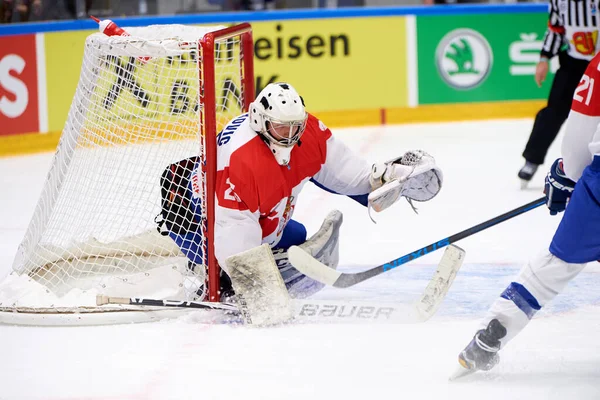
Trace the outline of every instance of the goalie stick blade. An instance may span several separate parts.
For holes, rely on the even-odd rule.
[[[455,245],[451,245],[446,248],[434,275],[428,284],[420,298],[414,307],[417,315],[417,320],[424,322],[431,318],[438,310],[463,263],[466,253],[463,249]],[[296,246],[292,246],[288,251],[288,256],[290,261],[298,270],[311,278],[323,283],[336,287],[342,288],[351,286],[363,280],[361,273],[355,274],[346,274],[332,269],[318,261],[302,249]]]
[[[455,245],[450,245],[445,250],[434,275],[428,284],[419,301],[417,302],[416,307],[423,321],[430,319],[437,311],[446,295],[463,263],[466,253],[463,249]]]
[[[300,247],[296,246],[291,246],[288,250],[288,258],[293,266],[305,275],[319,282],[332,286],[336,286],[336,281],[340,278],[341,273],[321,263]]]
[[[418,316],[413,304],[408,303],[402,304],[386,302],[380,302],[356,300],[327,300],[309,299],[293,299],[292,303],[295,309],[295,313],[294,322],[303,324],[308,323],[316,323],[339,324],[347,323],[354,324],[383,324],[387,323],[402,324],[412,324],[419,321]]]

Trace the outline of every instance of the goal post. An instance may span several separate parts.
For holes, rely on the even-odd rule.
[[[215,68],[216,43],[238,36],[240,30],[247,30],[241,35],[240,70],[240,77],[241,86],[245,91],[246,95],[242,97],[244,111],[248,111],[250,103],[254,100],[253,46],[253,42],[250,25],[248,23],[223,29],[215,33],[210,33],[204,36],[201,42],[204,57],[207,61],[203,66],[202,73],[205,81],[214,82],[217,74]],[[207,161],[209,165],[206,185],[209,193],[215,193],[217,163],[216,132],[220,131],[216,118],[217,113],[216,90],[215,85],[210,85],[204,88],[205,119],[204,123],[207,131],[216,133],[206,146]],[[208,241],[209,301],[219,301],[219,267],[214,254],[214,228],[207,231]],[[208,222],[210,226],[214,226],[215,195],[211,195],[207,200],[207,206],[209,214]],[[227,92],[228,87],[224,84],[223,91]],[[224,50],[229,52],[229,47]]]
[[[245,23],[231,26],[200,27],[179,25],[157,25],[125,29],[131,36],[108,36],[97,32],[86,39],[81,74],[71,108],[34,214],[13,263],[13,271],[0,285],[0,322],[6,322],[7,315],[38,313],[45,314],[114,312],[135,307],[95,306],[96,295],[159,298],[190,301],[219,301],[219,267],[214,256],[214,221],[217,134],[230,119],[246,111],[254,96],[252,27]],[[185,197],[186,190],[193,193],[194,200]]]

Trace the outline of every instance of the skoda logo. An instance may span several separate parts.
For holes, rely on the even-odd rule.
[[[451,87],[461,90],[465,90],[474,88],[481,84],[487,77],[492,68],[493,60],[493,54],[490,46],[486,39],[479,33],[470,29],[457,29],[446,34],[439,43],[436,50],[436,63],[438,71],[443,80]]]

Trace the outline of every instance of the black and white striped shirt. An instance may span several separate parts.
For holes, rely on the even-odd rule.
[[[599,0],[550,0],[548,29],[545,36],[541,52],[541,56],[550,58],[556,55],[563,45],[568,45],[568,54],[572,57],[579,59],[591,60],[598,51],[600,47],[598,41],[598,28],[600,24],[600,15],[598,10]]]

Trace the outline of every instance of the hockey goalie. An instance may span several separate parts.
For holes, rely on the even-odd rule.
[[[348,196],[379,213],[403,197],[412,205],[412,201],[425,202],[436,196],[442,185],[442,174],[433,157],[423,151],[410,151],[390,161],[371,165],[335,138],[325,124],[306,111],[303,99],[289,83],[273,83],[266,86],[251,104],[248,112],[232,119],[218,135],[214,247],[216,257],[221,268],[221,297],[238,302],[248,322],[264,325],[284,322],[293,317],[289,298],[306,297],[321,289],[323,285],[299,273],[287,260],[286,251],[291,245],[299,245],[317,259],[332,268],[338,267],[339,229],[343,219],[340,211],[333,211],[327,216],[319,231],[307,239],[307,231],[303,224],[292,218],[299,194],[308,181],[329,192]],[[202,247],[198,227],[202,220],[202,186],[198,183],[201,164],[193,157],[168,166],[161,177],[163,203],[159,229],[173,239],[190,261],[191,268],[202,260]]]

